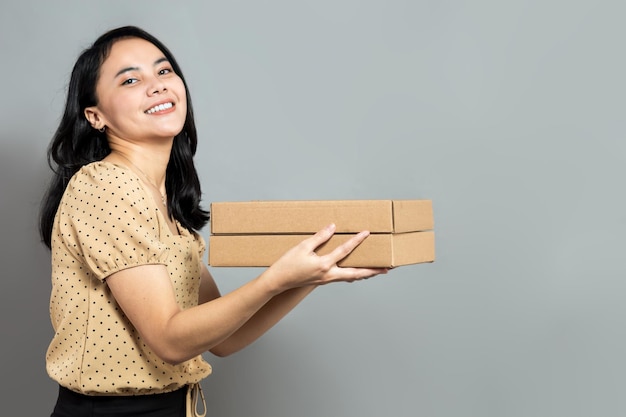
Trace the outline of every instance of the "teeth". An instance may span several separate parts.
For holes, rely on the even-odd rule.
[[[169,108],[173,107],[173,105],[170,101],[170,103],[166,103],[158,105],[146,111],[147,115],[148,114],[154,113],[158,111],[162,111]]]

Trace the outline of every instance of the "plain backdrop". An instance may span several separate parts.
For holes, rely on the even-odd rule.
[[[125,24],[139,25],[161,39],[178,57],[191,90],[200,139],[196,162],[203,186],[204,202],[264,199],[433,199],[437,255],[435,263],[401,267],[382,277],[355,284],[339,284],[319,288],[285,319],[249,348],[223,360],[206,354],[215,371],[203,384],[211,416],[320,417],[470,417],[626,416],[626,290],[624,258],[626,223],[624,181],[626,170],[625,2],[617,0],[494,0],[140,1],[68,1],[20,0],[0,4],[0,107],[1,321],[2,416],[47,416],[52,410],[57,388],[45,371],[45,352],[52,333],[48,313],[50,282],[49,254],[37,235],[37,210],[49,174],[44,153],[62,113],[69,74],[77,55],[105,30]],[[226,293],[260,273],[260,269],[212,268],[220,288]]]

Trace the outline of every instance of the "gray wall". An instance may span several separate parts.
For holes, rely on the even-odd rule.
[[[212,201],[263,199],[349,199],[426,198],[434,201],[438,259],[433,264],[402,267],[379,279],[320,288],[287,318],[250,348],[224,360],[207,356],[215,371],[204,383],[211,416],[425,416],[466,417],[626,416],[625,268],[623,258],[626,217],[623,181],[626,172],[625,109],[624,2],[599,0],[425,1],[421,0],[213,1],[64,1],[3,2],[0,8],[0,150],[2,344],[0,348],[5,387],[1,392],[2,415],[49,415],[57,390],[44,371],[44,354],[52,333],[48,317],[49,259],[36,234],[36,210],[48,175],[44,152],[61,114],[69,72],[77,54],[105,29],[131,23],[153,32],[173,50],[184,69],[191,88],[201,140],[197,158],[207,205]],[[215,268],[213,272],[225,293],[261,272],[255,269]],[[8,413],[26,406],[31,413]]]

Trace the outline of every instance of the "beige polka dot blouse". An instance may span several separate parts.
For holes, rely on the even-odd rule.
[[[177,365],[168,364],[154,354],[119,308],[106,283],[106,277],[125,268],[147,264],[164,264],[168,269],[179,305],[184,309],[197,304],[203,253],[205,249],[205,242],[199,234],[191,233],[178,224],[181,236],[171,234],[162,214],[140,180],[132,171],[114,164],[100,161],[87,165],[77,172],[70,181],[58,208],[52,233],[52,288],[50,302],[50,316],[55,333],[46,354],[46,367],[51,378],[69,389],[89,395],[133,395],[172,391],[186,384],[198,382],[211,373],[211,367],[201,356]]]

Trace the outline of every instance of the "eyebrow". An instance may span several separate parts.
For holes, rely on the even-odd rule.
[[[141,68],[137,67],[127,67],[122,69],[116,73],[114,78],[116,78],[122,74],[126,72],[133,71],[137,71]],[[169,62],[168,58],[164,57],[157,59],[153,64],[153,66],[156,66],[163,62]]]

